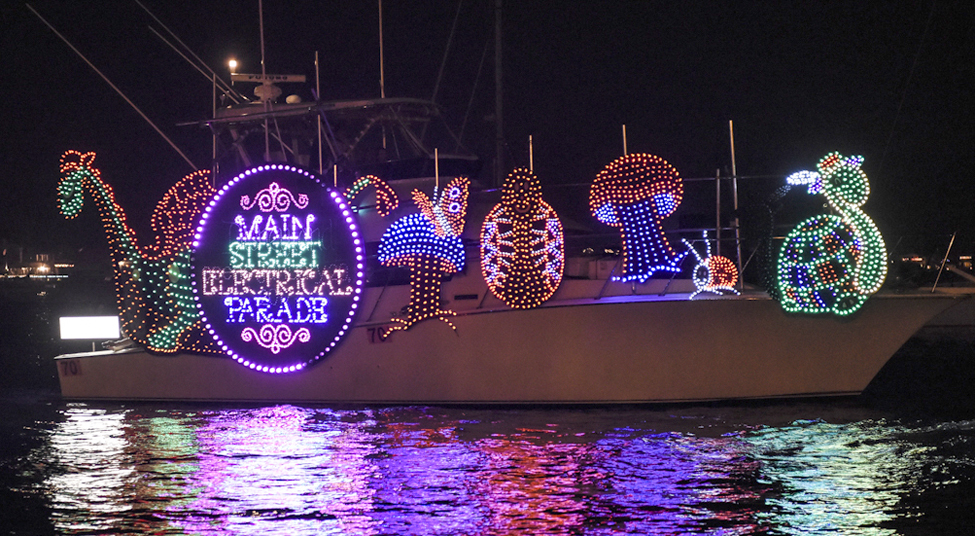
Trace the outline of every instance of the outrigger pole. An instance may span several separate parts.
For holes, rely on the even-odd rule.
[[[116,86],[90,61],[29,4],[25,4],[28,9],[34,14],[94,71],[120,96],[179,154],[195,171],[200,170],[175,144],[154,122],[150,119]]]
[[[227,96],[236,103],[240,103],[245,98],[235,91],[231,85],[217,75],[215,71],[211,68],[167,26],[139,0],[134,0],[136,4],[140,7],[158,24],[186,51],[186,54],[180,50],[154,28],[150,26],[149,30],[159,38],[199,72],[209,79],[216,78],[216,84],[223,92]],[[185,54],[192,56],[193,61]]]

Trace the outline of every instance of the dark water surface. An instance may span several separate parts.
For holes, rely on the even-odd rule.
[[[726,406],[570,408],[320,407],[275,406],[255,407],[65,403],[50,390],[7,391],[3,397],[0,526],[8,534],[251,534],[255,535],[612,534],[974,534],[975,526],[975,420],[904,415],[864,404],[862,399]]]

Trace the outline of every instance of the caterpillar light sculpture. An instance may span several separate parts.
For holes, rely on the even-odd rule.
[[[563,228],[556,211],[542,199],[540,180],[528,169],[515,169],[506,179],[502,187],[502,200],[486,216],[481,232],[481,264],[483,277],[492,293],[511,307],[524,309],[536,307],[551,297],[560,285],[563,276],[565,260]]]

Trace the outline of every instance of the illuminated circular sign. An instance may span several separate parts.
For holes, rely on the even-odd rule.
[[[354,216],[343,195],[322,185],[314,174],[292,166],[275,164],[256,167],[241,173],[218,191],[202,216],[193,243],[193,282],[195,298],[207,329],[221,349],[242,365],[261,372],[280,373],[297,371],[318,360],[336,348],[350,328],[359,303],[365,276],[363,245]]]

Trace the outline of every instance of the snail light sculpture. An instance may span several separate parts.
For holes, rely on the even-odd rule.
[[[738,270],[734,262],[729,258],[718,255],[712,255],[707,231],[702,231],[702,239],[705,245],[705,253],[703,257],[687,239],[681,240],[693,254],[698,262],[695,267],[692,278],[696,289],[688,298],[692,299],[704,292],[708,292],[716,294],[740,294],[735,287],[738,280]]]

